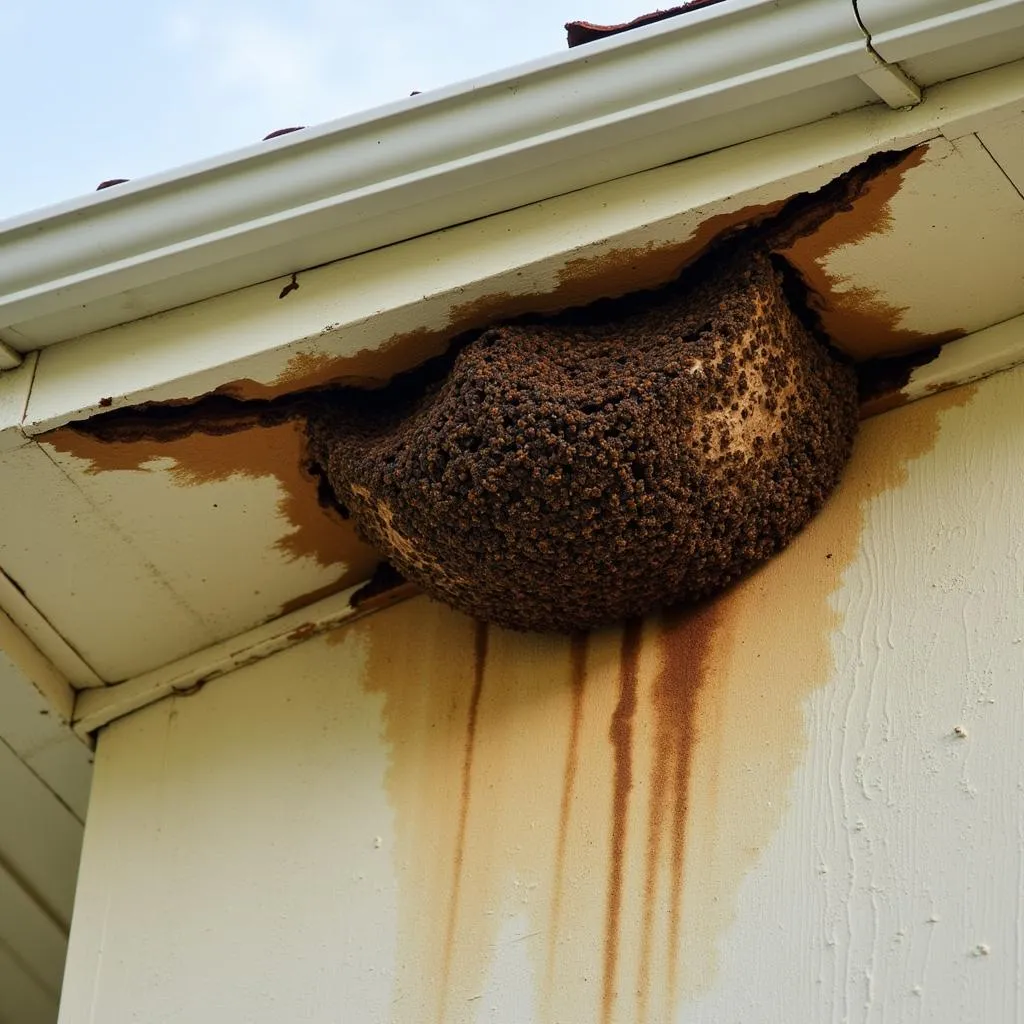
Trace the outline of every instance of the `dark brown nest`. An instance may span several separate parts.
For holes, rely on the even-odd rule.
[[[430,594],[478,618],[519,629],[568,631],[589,628],[716,592],[782,548],[825,502],[849,457],[857,422],[855,374],[809,334],[787,304],[779,274],[766,255],[756,250],[722,258],[695,283],[652,297],[611,319],[495,327],[461,350],[446,378],[415,398],[398,399],[381,394],[323,404],[310,419],[311,450],[340,502],[350,510],[362,534],[406,576]]]

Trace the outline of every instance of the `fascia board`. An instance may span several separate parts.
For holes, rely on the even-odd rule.
[[[723,120],[752,105],[818,91],[823,109],[808,116],[807,104],[792,106],[796,124],[834,113],[836,100],[822,85],[855,78],[875,66],[851,4],[836,0],[727,0],[715,5],[558,55],[210,160],[0,223],[0,333],[15,349],[28,350],[156,311],[132,306],[131,291],[169,282],[167,308],[645,169],[701,152],[700,123]],[[75,312],[56,329],[33,331],[33,324],[63,310]],[[88,307],[127,295],[97,322]],[[246,257],[262,253],[258,278]],[[330,244],[312,250],[304,243],[313,236]],[[172,285],[189,275],[186,292]]]
[[[950,124],[957,129],[1024,111],[1024,61],[1020,61],[930,89],[923,103],[905,113],[878,105],[585,190],[345,260],[299,275],[301,287],[279,301],[284,278],[103,331],[42,351],[22,429],[31,437],[110,407],[199,396],[237,378],[271,381],[298,352],[342,356],[412,330],[443,328],[452,307],[474,295],[548,290],[558,267],[586,253],[641,244],[636,235],[683,238],[728,200],[738,207],[780,199],[815,188],[877,150],[907,148],[944,133]]]

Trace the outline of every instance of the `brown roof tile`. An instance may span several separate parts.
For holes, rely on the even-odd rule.
[[[686,3],[666,10],[658,10],[638,17],[628,22],[616,25],[598,25],[584,21],[569,22],[565,26],[567,34],[567,41],[570,48],[680,15],[699,8],[722,2],[722,0],[690,0]]]

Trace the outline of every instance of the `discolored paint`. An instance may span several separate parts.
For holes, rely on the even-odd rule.
[[[611,249],[597,255],[569,260],[558,273],[556,287],[550,292],[514,294],[502,291],[452,306],[445,327],[416,330],[396,335],[376,346],[346,357],[333,357],[324,352],[302,351],[295,354],[278,376],[265,384],[245,377],[217,387],[216,392],[245,400],[268,400],[299,391],[334,385],[378,387],[391,378],[445,352],[454,338],[529,314],[552,314],[641,290],[657,288],[675,279],[684,269],[715,242],[766,220],[785,205],[781,202],[758,204],[708,218],[685,240],[666,245]],[[334,328],[328,324],[323,333],[328,336]]]
[[[667,886],[668,921],[662,945],[668,958],[667,979],[662,1017],[669,1016],[677,995],[683,873],[686,845],[691,767],[697,735],[696,711],[698,695],[703,685],[713,643],[724,638],[716,632],[721,609],[715,603],[692,610],[667,612],[662,617],[660,643],[662,665],[651,697],[656,723],[655,749],[647,830],[642,939],[638,985],[638,1022],[647,1022],[650,1008],[652,947],[659,892],[659,868],[663,839],[670,844]]]
[[[219,434],[194,432],[161,440],[155,423],[153,435],[108,442],[69,426],[43,435],[38,439],[57,451],[85,462],[84,472],[90,475],[111,471],[166,472],[177,486],[192,487],[233,478],[254,479],[271,476],[280,486],[277,511],[285,530],[274,547],[288,560],[311,559],[319,566],[339,568],[338,580],[327,589],[342,589],[366,578],[380,558],[356,536],[353,527],[334,510],[319,504],[317,480],[307,471],[306,440],[300,424],[287,422],[265,425],[255,422],[245,429]],[[297,601],[304,603],[324,595],[322,589]],[[169,468],[153,464],[163,459],[174,460]]]
[[[609,729],[609,738],[614,751],[614,774],[610,828],[611,842],[607,884],[601,1024],[610,1024],[615,1003],[623,887],[623,876],[628,828],[629,797],[633,787],[633,721],[637,706],[638,668],[642,623],[638,620],[630,620],[623,627],[620,661],[620,687],[618,700]]]
[[[665,285],[714,245],[745,230],[772,230],[774,218],[791,218],[793,201],[804,211],[820,199],[820,215],[813,218],[813,229],[781,243],[776,250],[798,269],[811,292],[811,302],[835,345],[856,359],[909,352],[962,335],[954,329],[939,336],[928,336],[897,326],[905,310],[889,303],[884,296],[830,277],[824,265],[830,252],[892,228],[890,204],[908,173],[923,163],[928,152],[926,144],[899,153],[845,196],[830,193],[835,181],[814,194],[745,207],[709,217],[688,238],[670,243],[612,249],[567,261],[557,275],[557,286],[547,292],[495,293],[451,305],[445,326],[402,333],[352,355],[336,358],[325,351],[305,350],[296,353],[277,377],[267,383],[244,378],[221,385],[216,392],[244,399],[271,399],[300,390],[340,384],[367,387],[381,386],[394,376],[444,352],[455,338],[527,315],[546,315]],[[840,177],[837,182],[856,179],[856,170]],[[330,337],[335,325],[325,325],[323,336]]]
[[[549,637],[488,630],[486,649],[473,622],[421,597],[350,627],[367,647],[364,688],[384,695],[383,726],[391,760],[387,783],[396,829],[395,867],[399,886],[399,942],[393,1020],[475,1021],[491,977],[510,968],[510,948],[526,946],[536,1020],[669,1021],[681,1003],[707,990],[715,974],[718,941],[732,923],[738,887],[772,837],[787,805],[790,781],[807,745],[804,701],[834,673],[831,637],[844,620],[832,597],[859,551],[865,510],[876,498],[905,481],[908,463],[933,447],[943,411],[968,401],[974,389],[962,387],[866,422],[847,475],[826,507],[785,552],[711,603],[586,636]],[[780,628],[779,608],[795,629]]]
[[[447,997],[454,945],[455,931],[458,921],[463,866],[465,857],[466,836],[473,776],[473,765],[480,700],[483,688],[488,646],[488,624],[479,621],[475,626],[473,671],[473,687],[468,708],[461,778],[458,821],[452,867],[451,895],[449,899],[438,1010],[436,1020],[441,1024],[447,1019]]]
[[[841,247],[852,246],[872,236],[889,232],[893,227],[891,204],[909,174],[924,163],[928,150],[927,144],[906,151],[898,162],[870,179],[854,200],[815,226],[813,231],[798,237],[777,249],[799,272],[809,288],[808,302],[820,318],[822,326],[835,345],[858,360],[908,353],[963,336],[964,331],[952,330],[931,336],[899,326],[908,309],[894,304],[883,295],[828,272],[827,265],[829,255]]]
[[[588,634],[577,632],[570,637],[570,671],[571,705],[570,728],[563,771],[550,917],[544,978],[544,1007],[549,1018],[552,994],[557,984],[555,972],[557,941],[562,920],[562,907],[569,823],[579,765],[579,748],[587,667]]]

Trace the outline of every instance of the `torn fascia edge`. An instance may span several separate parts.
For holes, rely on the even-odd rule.
[[[938,392],[981,380],[1024,363],[1024,314],[975,332],[963,338],[949,342],[942,346],[936,358],[912,370],[908,381],[900,390],[900,394],[909,402]]]

